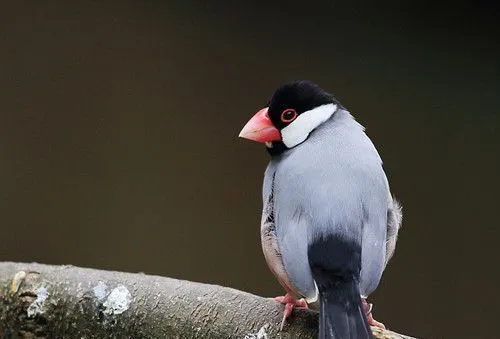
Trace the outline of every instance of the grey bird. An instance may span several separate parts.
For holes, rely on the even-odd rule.
[[[272,96],[266,107],[260,110],[249,120],[240,133],[240,137],[264,143],[271,159],[265,171],[263,187],[263,210],[261,222],[261,238],[264,255],[270,269],[287,293],[282,297],[274,298],[285,305],[282,327],[295,308],[319,304],[320,319],[319,338],[373,338],[369,325],[385,326],[373,319],[366,299],[377,287],[388,261],[393,255],[402,218],[401,206],[392,196],[379,154],[363,128],[333,96],[310,81],[296,81],[280,86]]]

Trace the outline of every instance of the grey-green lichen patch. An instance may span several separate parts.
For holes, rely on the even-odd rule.
[[[29,319],[30,318],[36,315],[41,314],[45,311],[44,306],[46,300],[49,296],[49,292],[48,292],[47,288],[42,286],[43,287],[38,288],[37,293],[36,291],[37,296],[35,300],[31,303],[27,309],[27,313]]]
[[[266,331],[269,325],[267,324],[266,324],[262,326],[257,333],[252,333],[245,335],[244,339],[268,339],[268,335]]]
[[[129,309],[130,305],[132,301],[132,296],[128,289],[123,285],[119,285],[113,289],[103,304],[104,308],[104,313],[110,315],[117,315],[122,313]]]
[[[106,297],[107,293],[107,286],[103,281],[99,281],[97,285],[92,289],[95,297],[100,301],[104,299]]]

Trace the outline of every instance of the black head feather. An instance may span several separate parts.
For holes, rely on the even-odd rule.
[[[307,80],[301,80],[282,85],[275,91],[269,103],[269,109],[268,114],[275,127],[280,130],[288,125],[281,121],[281,113],[286,109],[294,109],[299,115],[302,113],[325,104],[334,103],[341,107],[337,100],[330,94],[325,91],[315,83]]]
[[[291,123],[283,122],[282,115],[285,110],[291,109],[295,111],[297,116],[305,112],[326,104],[334,104],[343,109],[343,106],[329,93],[324,90],[316,84],[307,80],[301,80],[285,84],[279,87],[274,93],[268,103],[268,114],[274,126],[280,131]],[[272,143],[272,147],[268,147],[267,150],[270,155],[278,155],[289,149],[280,141],[276,141]]]

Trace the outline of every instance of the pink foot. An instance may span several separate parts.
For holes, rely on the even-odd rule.
[[[362,298],[363,307],[365,312],[366,313],[369,325],[377,327],[382,329],[386,329],[385,325],[383,323],[379,322],[373,318],[372,311],[372,304],[368,304],[365,298]]]
[[[285,305],[282,322],[281,321],[280,331],[282,331],[286,320],[292,314],[293,310],[295,307],[302,308],[308,308],[307,302],[303,299],[298,299],[298,300],[294,298],[287,293],[285,296],[282,296],[274,297],[273,300]]]

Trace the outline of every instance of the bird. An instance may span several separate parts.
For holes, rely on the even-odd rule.
[[[402,208],[391,192],[380,156],[364,128],[334,96],[310,80],[297,80],[278,86],[263,109],[258,110],[244,126],[238,137],[265,144],[270,160],[264,173],[262,192],[261,241],[264,257],[271,271],[287,293],[274,299],[285,305],[280,330],[295,307],[319,308],[319,323],[318,338],[364,339],[373,337],[370,326],[386,327],[373,318],[367,298],[377,287],[389,260],[393,256],[402,220]]]

